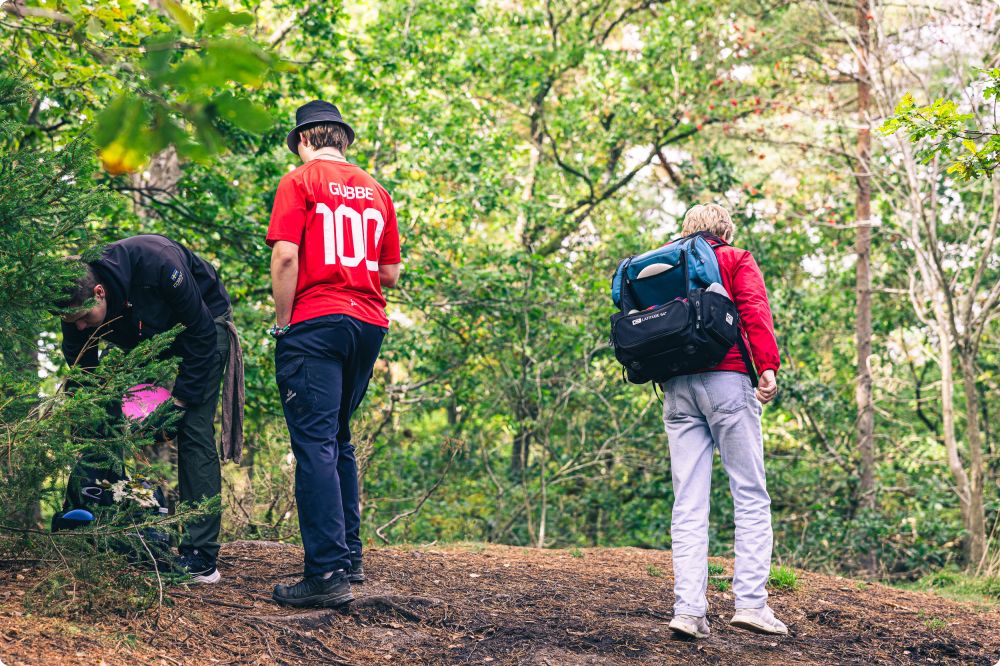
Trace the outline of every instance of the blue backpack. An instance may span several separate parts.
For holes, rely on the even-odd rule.
[[[719,364],[734,345],[738,347],[753,385],[757,386],[757,377],[739,327],[739,312],[722,285],[721,273],[714,248],[727,243],[712,234],[700,232],[643,254],[625,258],[619,264],[612,281],[612,299],[619,311],[611,316],[611,344],[629,382],[636,383],[661,383],[672,377],[706,370]]]
[[[687,296],[688,292],[698,289],[706,289],[713,283],[722,283],[718,261],[711,241],[718,245],[727,245],[724,241],[713,235],[702,232],[673,242],[642,254],[623,259],[619,264],[612,282],[612,299],[615,306],[627,312],[631,309],[643,310],[652,306],[662,304],[674,298]],[[658,266],[669,267],[658,271],[646,271],[652,275],[640,277],[645,269]],[[633,299],[628,309],[623,307],[623,297],[626,301]],[[622,290],[626,283],[631,289]]]

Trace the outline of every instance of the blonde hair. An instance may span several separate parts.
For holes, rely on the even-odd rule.
[[[727,242],[731,242],[735,231],[735,226],[728,211],[723,207],[714,203],[693,205],[684,215],[682,235],[686,236],[702,231],[706,231],[715,235]]]

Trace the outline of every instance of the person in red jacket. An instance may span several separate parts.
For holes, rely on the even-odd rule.
[[[707,590],[708,523],[713,453],[717,447],[730,482],[735,508],[735,562],[733,586],[737,610],[729,624],[761,633],[787,635],[787,629],[768,607],[765,586],[769,576],[772,542],[770,499],[766,489],[761,424],[762,404],[771,401],[777,393],[776,375],[780,361],[763,275],[750,252],[724,244],[715,248],[724,287],[736,305],[753,364],[761,379],[755,392],[739,349],[735,344],[720,364],[701,372],[674,377],[664,383],[664,420],[669,442],[674,500],[671,524],[675,597],[674,616],[669,626],[674,632],[697,638],[708,637]],[[706,230],[730,244],[736,230],[728,212],[716,203],[693,206],[684,217],[684,236]]]

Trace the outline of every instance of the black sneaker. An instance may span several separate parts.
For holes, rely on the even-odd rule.
[[[190,551],[182,552],[180,556],[175,562],[175,567],[178,571],[191,577],[189,582],[211,584],[217,583],[221,579],[221,575],[217,569],[215,560],[201,553],[196,548]]]
[[[352,558],[350,569],[348,573],[348,579],[350,583],[359,584],[364,583],[366,579],[363,568],[362,560],[359,556],[358,558]]]
[[[280,604],[298,607],[335,607],[343,605],[354,600],[347,574],[344,570],[337,570],[328,578],[324,579],[322,575],[309,576],[291,586],[280,584],[275,586],[272,595],[272,599]]]

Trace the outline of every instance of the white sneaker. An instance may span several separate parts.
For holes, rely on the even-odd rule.
[[[697,616],[680,614],[674,616],[668,626],[673,632],[693,638],[708,638],[710,631],[709,625],[705,616]]]
[[[730,625],[748,630],[757,633],[779,635],[788,635],[788,629],[782,622],[775,617],[770,607],[766,605],[758,609],[737,609],[731,620]]]

